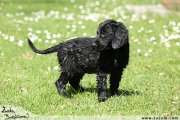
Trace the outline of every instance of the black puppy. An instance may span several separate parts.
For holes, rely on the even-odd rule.
[[[80,81],[85,73],[97,73],[97,81],[98,101],[101,102],[107,100],[107,86],[106,84],[107,74],[110,74],[110,87],[111,95],[118,94],[118,89],[122,74],[124,69],[128,63],[129,57],[129,48],[128,31],[124,24],[120,22],[116,22],[116,21],[111,19],[105,21],[100,24],[98,28],[97,35],[95,38],[76,38],[49,48],[45,50],[39,50],[35,48],[32,42],[28,38],[28,42],[33,51],[40,54],[48,54],[53,52],[57,52],[58,60],[61,67],[61,74],[59,78],[55,83],[58,93],[68,97],[70,97],[66,91],[66,84],[69,82],[72,87],[76,90],[84,90],[82,86],[80,86]]]

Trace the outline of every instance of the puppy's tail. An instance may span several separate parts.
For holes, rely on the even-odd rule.
[[[45,50],[39,50],[33,45],[32,41],[28,38],[27,37],[28,43],[29,45],[34,52],[40,54],[47,54],[55,52],[57,52],[58,48],[59,45],[56,45]]]

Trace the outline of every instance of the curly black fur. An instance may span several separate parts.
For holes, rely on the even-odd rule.
[[[123,71],[123,69],[127,66],[129,58],[129,48],[128,31],[124,24],[120,22],[116,22],[116,21],[111,19],[105,21],[100,24],[98,28],[97,35],[95,38],[76,38],[49,48],[45,50],[39,50],[35,48],[29,38],[28,42],[33,51],[40,54],[46,54],[54,52],[57,52],[58,60],[61,67],[61,74],[59,78],[55,83],[57,88],[58,93],[68,97],[71,97],[66,91],[66,84],[69,82],[72,87],[76,90],[80,90],[82,91],[85,89],[80,85],[80,81],[85,73],[97,73],[97,81],[98,101],[101,102],[107,100],[107,88],[106,84],[107,74],[110,74],[110,87],[111,95],[118,94],[118,89],[121,78]]]

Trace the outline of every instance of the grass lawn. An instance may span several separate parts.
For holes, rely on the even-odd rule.
[[[180,115],[180,17],[173,12],[164,16],[152,13],[146,13],[137,15],[132,12],[127,11],[125,6],[131,4],[141,5],[154,4],[158,4],[162,0],[128,0],[124,2],[119,2],[119,0],[101,0],[97,1],[93,0],[70,0],[70,2],[65,0],[50,2],[50,0],[31,0],[24,1],[16,0],[1,0],[0,3],[0,105],[8,105],[21,107],[34,114],[39,115],[127,115],[159,115],[163,116],[170,115]],[[26,38],[28,37],[34,40],[34,44],[40,49],[44,49],[74,37],[95,36],[98,24],[108,18],[112,18],[119,21],[123,21],[128,28],[130,33],[130,61],[128,66],[123,75],[121,84],[119,89],[122,95],[109,98],[106,102],[100,103],[97,102],[96,84],[96,74],[86,74],[81,83],[87,90],[83,93],[73,93],[73,99],[68,99],[58,95],[54,82],[58,79],[60,74],[56,54],[44,55],[38,55],[32,52],[27,43]]]

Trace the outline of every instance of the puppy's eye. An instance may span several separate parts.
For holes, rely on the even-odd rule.
[[[109,34],[106,32],[104,32],[103,35],[105,35],[105,36]]]
[[[109,26],[107,26],[106,28],[106,32],[107,31],[112,28]]]
[[[108,27],[107,25],[106,30],[110,29],[109,25]]]
[[[104,37],[108,35],[108,33],[106,32],[102,32],[102,37]]]

